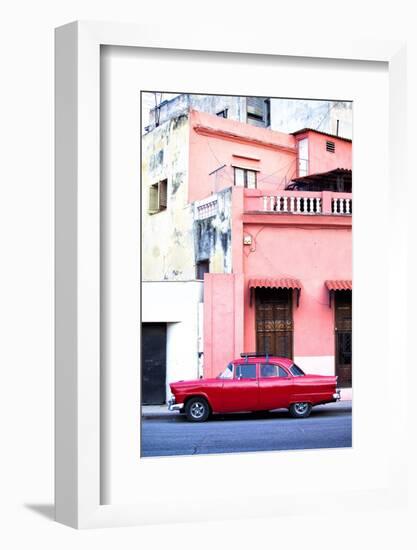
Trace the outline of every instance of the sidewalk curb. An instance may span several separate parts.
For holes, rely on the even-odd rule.
[[[150,406],[149,409],[155,409],[153,410],[143,410],[149,406],[146,406],[142,406],[141,418],[160,418],[169,417],[174,418],[182,414],[178,411],[170,411],[165,407],[161,406],[158,411],[156,407]],[[331,403],[323,405],[318,405],[318,407],[334,408],[338,408],[342,406],[348,406],[350,403],[350,411],[352,411],[352,400],[342,400],[336,403]],[[276,409],[279,410],[285,410],[283,409]]]

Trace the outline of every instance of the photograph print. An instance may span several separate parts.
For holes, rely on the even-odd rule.
[[[147,91],[140,92],[141,109],[141,364],[141,457],[148,457],[343,448],[352,447],[352,101],[233,96]]]

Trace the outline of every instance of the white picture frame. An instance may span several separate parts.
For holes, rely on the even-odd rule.
[[[103,416],[107,414],[101,404],[101,321],[100,172],[100,46],[118,46],[279,56],[308,59],[320,58],[338,60],[376,61],[388,63],[389,76],[389,119],[390,193],[394,204],[400,193],[401,182],[405,183],[404,161],[406,137],[404,103],[406,68],[404,43],[383,41],[342,42],[332,45],[331,52],[327,41],[278,38],[259,34],[256,43],[248,43],[244,32],[238,30],[214,36],[211,31],[199,28],[195,35],[183,36],[167,26],[163,31],[143,26],[107,23],[75,22],[57,29],[56,34],[56,379],[56,521],[78,528],[130,525],[147,523],[198,519],[198,510],[187,518],[166,487],[166,496],[153,503],[150,494],[148,508],[132,503],[102,504]],[[345,508],[374,503],[399,502],[405,495],[406,477],[401,471],[388,477],[383,490],[369,489],[353,495],[340,495]],[[405,273],[404,250],[394,247],[406,233],[406,225],[398,206],[392,212],[394,223],[389,247],[396,260],[388,275],[390,283]],[[389,463],[393,470],[401,470],[400,465],[405,460],[403,435],[400,429]],[[225,507],[208,504],[204,517],[221,519],[236,517],[234,512],[224,515]],[[396,422],[401,423],[407,412],[404,404],[393,412]],[[269,508],[268,515],[285,513],[285,507],[278,504]],[[405,404],[405,378],[398,382],[397,391]],[[405,345],[397,358],[405,362]],[[405,299],[395,307],[405,309]],[[316,495],[310,495],[311,502],[317,501]],[[268,488],[263,503],[268,503]],[[402,342],[405,336],[397,334]],[[253,495],[254,502],[260,495]],[[400,289],[401,297],[406,289]]]

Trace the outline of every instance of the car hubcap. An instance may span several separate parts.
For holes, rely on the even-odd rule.
[[[191,407],[190,411],[192,416],[195,418],[200,418],[204,415],[205,409],[204,405],[203,404],[199,402],[195,402]]]
[[[303,414],[307,411],[308,407],[308,404],[306,403],[298,403],[295,405],[295,409],[298,414]]]

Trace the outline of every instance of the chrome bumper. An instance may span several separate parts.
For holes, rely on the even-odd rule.
[[[183,409],[184,405],[183,403],[177,404],[175,403],[175,399],[173,396],[168,402],[168,410],[171,411],[179,411]]]
[[[341,390],[339,389],[337,389],[335,393],[333,395],[333,399],[337,401],[341,399]]]

